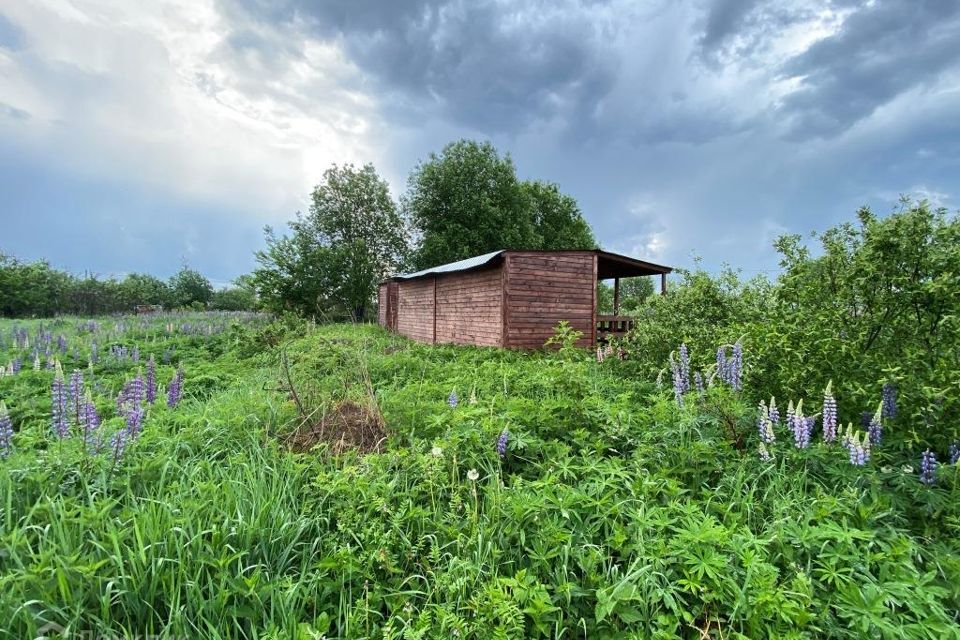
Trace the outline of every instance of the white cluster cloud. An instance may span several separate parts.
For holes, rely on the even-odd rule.
[[[0,101],[25,115],[17,119],[0,117],[4,137],[28,152],[45,148],[48,162],[62,163],[70,172],[93,176],[117,176],[192,199],[232,205],[248,215],[286,218],[298,206],[324,169],[334,162],[359,162],[372,158],[372,142],[380,126],[375,101],[361,89],[360,74],[336,43],[287,38],[272,27],[228,23],[212,1],[182,1],[152,3],[100,0],[34,0],[4,9],[10,21],[25,33],[21,49],[0,51]],[[257,44],[250,47],[229,37],[240,30]],[[270,59],[270,48],[283,52],[284,58]]]

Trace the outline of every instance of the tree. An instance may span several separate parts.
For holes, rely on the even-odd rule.
[[[546,250],[597,249],[598,245],[591,228],[583,217],[575,199],[560,192],[558,185],[539,181],[531,181],[521,183],[536,236],[536,248]]]
[[[256,307],[257,301],[256,292],[250,276],[241,276],[234,280],[233,285],[214,292],[211,307],[216,310],[235,311],[243,311],[252,310]]]
[[[132,273],[127,275],[119,284],[120,296],[123,306],[131,311],[137,304],[169,306],[173,303],[173,296],[170,286],[158,278],[147,274]]]
[[[447,145],[439,155],[432,154],[412,171],[403,204],[415,229],[420,233],[420,244],[413,258],[416,268],[425,268],[501,249],[553,250],[568,249],[596,249],[597,243],[574,198],[561,193],[557,185],[540,181],[524,182],[517,179],[515,168],[509,155],[501,156],[490,142],[462,140]]]
[[[333,166],[324,173],[323,180],[313,191],[309,213],[305,216],[300,214],[290,223],[291,235],[278,238],[270,228],[266,229],[267,249],[257,253],[258,267],[251,276],[263,305],[274,311],[291,310],[302,313],[349,317],[356,320],[364,318],[374,301],[378,283],[398,270],[407,257],[409,244],[406,225],[390,195],[386,182],[378,176],[374,167],[368,164],[359,169],[351,165]]]
[[[185,265],[171,278],[169,285],[171,290],[173,304],[182,307],[198,304],[206,306],[213,297],[213,288],[209,280],[197,271]]]
[[[447,145],[438,156],[431,153],[428,160],[415,167],[408,181],[408,190],[403,203],[412,223],[422,238],[413,260],[417,268],[425,268],[501,249],[534,248],[539,244],[529,210],[527,194],[516,176],[514,166],[509,156],[501,157],[491,143],[462,140]]]

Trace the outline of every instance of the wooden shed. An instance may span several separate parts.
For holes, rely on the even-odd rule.
[[[553,335],[555,326],[564,320],[583,334],[580,346],[593,346],[613,335],[624,333],[631,328],[632,319],[616,315],[619,308],[619,282],[620,278],[661,275],[661,293],[666,293],[666,276],[672,268],[600,250],[560,251],[524,251],[503,250],[392,278],[379,285],[379,323],[386,328],[423,343],[449,343],[516,348],[539,348]],[[607,316],[597,314],[596,287],[598,280],[614,280],[615,315]]]

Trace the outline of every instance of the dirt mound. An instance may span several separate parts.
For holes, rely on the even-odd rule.
[[[333,410],[324,414],[320,421],[300,429],[288,438],[287,445],[294,452],[308,452],[321,443],[328,443],[330,454],[337,455],[347,450],[356,450],[363,454],[381,451],[387,436],[383,418],[376,406],[368,406],[351,401],[344,401],[334,406]]]

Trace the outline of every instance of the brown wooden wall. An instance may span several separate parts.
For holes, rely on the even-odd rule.
[[[562,320],[567,320],[573,328],[584,333],[578,346],[591,346],[595,345],[596,274],[597,256],[592,253],[578,252],[545,254],[541,253],[509,252],[505,260],[506,275],[505,280],[506,302],[504,311],[505,337],[503,346],[515,348],[540,348],[554,333],[554,327]]]
[[[419,342],[433,343],[434,339],[434,295],[435,279],[431,277],[399,282],[397,329],[399,333]]]
[[[387,319],[388,305],[388,289],[389,283],[384,282],[379,285],[378,296],[378,324],[383,327],[387,327],[388,325]]]
[[[481,270],[448,274],[437,276],[437,292],[436,343],[473,344],[483,346],[502,346],[502,269],[500,265]]]

